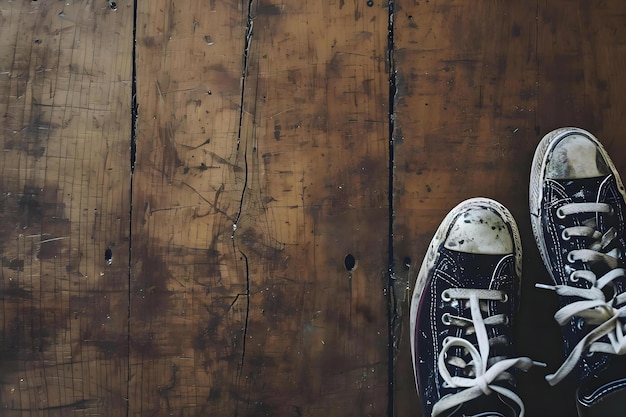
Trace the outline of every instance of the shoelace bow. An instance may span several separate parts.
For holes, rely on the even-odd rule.
[[[432,416],[436,416],[447,410],[453,409],[468,401],[483,395],[489,395],[494,391],[518,404],[521,410],[520,417],[524,416],[524,405],[519,396],[509,389],[501,386],[491,384],[495,381],[512,379],[512,375],[506,371],[513,367],[526,371],[533,365],[545,365],[525,357],[515,358],[495,357],[489,358],[490,348],[490,341],[487,334],[486,324],[494,325],[507,323],[508,318],[503,314],[483,318],[480,305],[481,300],[487,301],[492,300],[506,302],[506,296],[502,291],[494,290],[466,289],[449,289],[444,292],[449,299],[468,300],[471,314],[471,319],[449,315],[447,317],[449,324],[465,328],[465,334],[476,334],[478,349],[467,340],[459,337],[447,337],[443,342],[443,346],[438,358],[438,368],[446,387],[459,388],[466,388],[461,391],[441,398],[433,407]],[[461,358],[454,356],[448,357],[447,352],[451,347],[462,347],[473,359],[467,363]],[[469,377],[451,376],[446,363],[463,369],[470,368]],[[506,340],[497,340],[492,339],[491,343],[506,343]]]
[[[622,355],[626,354],[626,325],[620,322],[620,318],[626,317],[626,293],[616,294],[613,281],[617,278],[626,276],[626,271],[622,268],[618,268],[618,263],[616,249],[607,253],[602,253],[618,234],[613,226],[603,234],[598,231],[594,219],[583,225],[570,227],[563,230],[562,239],[567,240],[573,237],[585,237],[593,240],[587,249],[576,249],[569,252],[567,259],[570,265],[577,261],[590,265],[603,263],[610,268],[609,272],[599,278],[590,270],[574,269],[568,264],[565,271],[570,273],[570,281],[575,282],[582,279],[590,284],[590,288],[579,288],[566,285],[551,285],[535,284],[539,288],[554,290],[560,296],[581,298],[581,300],[570,303],[556,312],[554,318],[562,326],[567,324],[575,315],[586,324],[597,326],[584,336],[574,348],[559,369],[553,374],[546,376],[546,380],[552,385],[558,383],[575,368],[582,354],[586,351]],[[557,217],[563,219],[568,215],[584,213],[598,213],[613,214],[612,206],[604,203],[568,203],[557,210]],[[614,289],[611,298],[607,300],[603,288],[610,286]],[[604,337],[608,337],[610,343],[598,341]]]

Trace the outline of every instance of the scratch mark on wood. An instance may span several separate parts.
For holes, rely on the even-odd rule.
[[[39,243],[41,244],[56,241],[65,239],[68,237],[55,237],[57,238],[52,238],[40,241]]]
[[[190,189],[196,194],[205,202],[217,213],[219,213],[223,215],[229,220],[235,222],[235,221],[232,216],[231,216],[227,213],[219,208],[207,199],[199,192],[193,187],[187,183],[185,182],[180,183]]]
[[[196,146],[192,146],[184,144],[180,144],[179,146],[183,148],[188,148],[186,149],[194,150],[199,149],[199,148],[211,143],[211,139],[209,138],[202,143]]]
[[[158,387],[157,394],[166,401],[166,405],[169,412],[173,408],[171,408],[169,400],[169,393],[176,385],[177,381],[176,374],[178,370],[176,363],[172,363],[171,369],[172,373],[170,380],[165,386]]]
[[[214,211],[216,214],[217,212],[218,202],[220,195],[224,189],[224,185],[223,182],[216,192],[213,205]]]
[[[165,95],[162,90],[160,84],[158,80],[155,81],[157,91],[161,99],[163,100],[165,99]]]
[[[289,108],[276,113],[270,116],[269,118],[272,119],[272,118],[282,114],[288,112],[295,110],[295,108],[291,107],[293,108]]]
[[[241,168],[235,164],[228,161],[214,152],[210,151],[209,154],[212,158],[218,162],[226,165],[231,167],[236,172],[241,170]]]
[[[78,410],[83,410],[95,407],[99,404],[97,399],[84,399],[72,403],[53,406],[42,407],[36,408],[10,408],[11,411],[26,411],[30,412],[37,411],[45,411],[58,410],[72,408]]]

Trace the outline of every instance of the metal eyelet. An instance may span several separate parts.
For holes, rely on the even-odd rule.
[[[569,276],[569,281],[574,282],[572,283],[577,283],[579,280],[576,273],[578,271],[573,271]]]
[[[572,252],[569,252],[567,255],[567,261],[570,263],[574,263],[576,261],[573,257]]]
[[[452,299],[449,294],[447,290],[444,290],[441,295],[442,300],[445,302],[450,302]]]
[[[509,297],[507,293],[504,293],[504,296],[501,302],[503,303],[507,303],[509,301]]]
[[[562,208],[563,207],[559,208],[558,208],[556,212],[556,216],[560,219],[565,219],[566,215]]]
[[[571,236],[567,230],[568,229],[564,229],[561,234],[562,239],[566,241],[570,240]]]
[[[447,326],[451,325],[450,314],[448,313],[444,313],[441,318],[443,324]]]

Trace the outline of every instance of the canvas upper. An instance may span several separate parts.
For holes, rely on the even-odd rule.
[[[513,368],[527,369],[534,363],[528,358],[514,358],[512,326],[518,301],[521,267],[521,248],[517,228],[508,210],[493,200],[479,198],[465,201],[453,209],[443,221],[432,240],[418,276],[411,305],[411,340],[417,388],[421,399],[424,416],[491,416],[506,417],[523,415],[524,406],[517,394]]]
[[[562,128],[547,134],[537,148],[531,173],[530,192],[531,223],[540,253],[553,281],[553,285],[537,285],[557,292],[561,309],[554,316],[562,327],[565,355],[565,363],[553,374],[546,377],[552,386],[565,378],[575,378],[581,382],[577,395],[579,407],[588,408],[626,386],[626,337],[626,274],[623,268],[626,254],[624,236],[625,193],[620,177],[604,148],[589,132],[575,128]]]

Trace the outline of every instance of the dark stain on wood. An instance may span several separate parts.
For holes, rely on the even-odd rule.
[[[161,47],[163,43],[162,40],[162,36],[147,36],[142,38],[142,44],[148,48],[150,48]]]
[[[37,360],[38,356],[49,348],[54,341],[56,330],[62,328],[59,322],[57,322],[46,313],[51,313],[40,309],[31,304],[27,309],[29,316],[19,314],[17,310],[14,315],[8,313],[5,317],[6,321],[5,332],[0,336],[0,340],[2,348],[3,359],[8,361],[25,360]]]
[[[226,93],[234,92],[240,89],[241,81],[240,74],[236,74],[231,70],[227,69],[222,63],[218,64],[213,64],[205,67],[205,71],[210,74],[215,86],[216,87],[212,87],[213,91],[217,90]]]
[[[28,300],[32,300],[32,291],[28,290],[23,287],[16,281],[9,281],[7,288],[0,289],[0,299],[13,301]]]
[[[25,228],[30,227],[36,224],[40,225],[43,217],[43,210],[39,198],[39,191],[32,187],[26,187],[23,192],[20,198],[18,207],[20,216],[20,225]]]
[[[155,341],[156,334],[151,331],[134,331],[130,336],[130,346],[134,353],[135,353],[140,357],[144,359],[158,358],[162,356],[162,354],[159,350],[159,346],[157,341]]]
[[[194,349],[199,351],[203,351],[210,347],[210,343],[218,339],[218,333],[219,327],[222,321],[220,315],[213,314],[209,316],[205,326],[199,329],[196,335],[193,340],[193,345]]]
[[[12,270],[17,271],[24,271],[24,260],[22,259],[10,259],[6,257],[3,257],[1,263],[3,267],[6,267]]]
[[[277,16],[283,14],[284,10],[284,4],[283,6],[271,3],[266,0],[260,0],[258,5],[255,10],[257,16]]]
[[[85,339],[82,346],[95,346],[105,359],[110,359],[114,357],[119,358],[123,358],[127,355],[128,351],[128,340],[125,335],[121,335],[117,340],[111,340]]]
[[[513,24],[512,31],[512,36],[515,37],[519,37],[522,33],[522,31],[520,25],[516,24]]]
[[[176,147],[175,138],[177,127],[172,122],[168,122],[164,125],[159,127],[158,139],[163,149],[161,168],[162,172],[166,174],[168,178],[172,178],[175,169],[184,165],[178,154]]]
[[[135,249],[138,255],[142,254],[137,258],[142,260],[135,272],[131,288],[131,309],[134,317],[144,322],[148,322],[166,314],[170,306],[170,292],[168,289],[168,283],[173,277],[168,269],[168,265],[164,262],[164,258],[151,253],[146,247]]]
[[[242,232],[237,234],[239,242],[245,247],[248,254],[253,254],[261,259],[263,259],[271,265],[278,265],[281,254],[284,248],[283,244],[277,241],[271,236],[264,235],[252,228],[245,228]]]
[[[33,100],[32,106],[33,110],[31,116],[31,120],[24,130],[22,136],[18,142],[17,149],[25,151],[29,155],[39,158],[43,156],[46,148],[45,144],[50,136],[54,133],[54,129],[58,128],[58,125],[49,121],[50,115],[44,113],[44,110]]]

